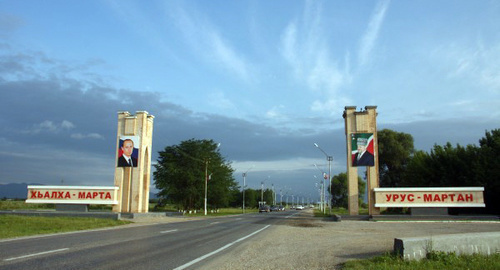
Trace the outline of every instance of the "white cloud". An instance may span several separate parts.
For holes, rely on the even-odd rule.
[[[481,85],[486,86],[488,90],[495,92],[500,92],[500,64],[498,60],[500,57],[500,43],[496,43],[489,47],[485,47],[479,39],[478,45],[470,46],[453,44],[441,48],[435,53],[439,58],[444,57],[444,65],[450,70],[448,74],[448,78],[471,78]]]
[[[61,128],[64,129],[70,129],[75,128],[75,125],[69,121],[65,120],[63,120],[61,124]]]
[[[226,97],[224,93],[222,92],[215,92],[209,94],[208,99],[209,104],[213,106],[214,107],[225,110],[231,110],[236,109],[236,107],[232,101]]]
[[[369,22],[367,30],[363,36],[361,42],[358,54],[358,63],[360,66],[364,66],[369,63],[373,48],[378,38],[379,32],[381,27],[384,20],[385,14],[388,8],[390,2],[389,0],[385,0],[380,2],[375,9]]]
[[[274,171],[282,171],[307,170],[315,169],[313,164],[318,163],[319,158],[294,158],[292,159],[288,159],[268,161],[243,161],[245,162],[233,161],[232,164],[234,168],[238,168],[234,172],[243,172],[251,168],[251,172]]]
[[[245,59],[220,33],[217,27],[202,14],[198,12],[193,8],[189,9],[190,14],[186,9],[179,7],[174,11],[170,10],[171,15],[175,21],[177,26],[182,33],[185,40],[198,56],[235,74],[241,79],[245,80],[249,80],[250,76],[250,65]]]
[[[55,122],[49,120],[45,120],[39,124],[35,124],[31,130],[25,133],[39,134],[37,133],[43,132],[56,133],[60,132],[64,130],[69,130],[75,128],[75,125],[69,121],[65,120],[63,120],[60,124],[54,123]]]
[[[87,134],[75,133],[71,135],[71,138],[76,139],[88,139],[86,138],[93,139],[99,139],[103,140],[104,138],[103,136],[97,133],[89,133]]]
[[[286,117],[280,112],[286,107],[283,105],[277,105],[279,106],[275,106],[266,112],[266,118],[271,119],[283,119]]]
[[[339,60],[335,59],[326,38],[328,35],[323,24],[322,15],[322,7],[314,2],[308,2],[304,13],[300,20],[290,22],[284,30],[281,39],[281,51],[283,59],[288,63],[296,80],[306,85],[308,89],[318,95],[322,96],[321,106],[317,106],[317,101],[311,108],[315,111],[333,111],[333,107],[329,107],[337,100],[343,100],[340,90],[343,86],[351,82],[351,76],[349,73],[349,53],[345,54],[343,59]]]

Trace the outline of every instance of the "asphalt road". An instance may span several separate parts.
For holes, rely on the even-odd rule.
[[[293,211],[240,215],[231,217],[213,218],[184,222],[126,226],[108,229],[32,237],[0,241],[0,269],[187,269],[199,267],[205,259],[223,255],[228,249],[233,248],[268,228],[270,225],[282,223],[288,218],[299,212]]]

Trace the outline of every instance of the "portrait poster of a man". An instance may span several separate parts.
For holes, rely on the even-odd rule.
[[[352,166],[356,167],[359,166],[374,166],[374,152],[373,133],[352,133],[351,136],[351,146]]]
[[[138,165],[138,157],[139,149],[134,146],[139,144],[135,143],[138,141],[138,137],[131,136],[133,137],[121,137],[120,139],[118,151],[118,162],[117,166],[120,167],[137,167]]]

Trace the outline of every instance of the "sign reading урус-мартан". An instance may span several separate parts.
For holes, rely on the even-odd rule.
[[[375,188],[375,207],[485,207],[483,193],[485,188],[481,187],[457,187],[455,188],[447,187],[445,188]]]
[[[40,186],[28,185],[28,193],[26,203],[43,203],[66,204],[94,204],[113,205],[118,204],[117,197],[118,187],[83,186]]]

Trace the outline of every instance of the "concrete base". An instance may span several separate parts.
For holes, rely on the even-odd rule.
[[[396,238],[394,241],[394,252],[404,258],[410,260],[419,260],[425,258],[428,252],[435,251],[440,251],[449,253],[453,252],[458,255],[463,254],[479,254],[490,255],[500,252],[500,232],[488,232],[484,233],[471,233],[461,234],[439,235],[427,237],[401,238]]]
[[[415,208],[411,208],[411,215],[415,215],[419,216],[426,215],[426,216],[431,215],[435,216],[438,215],[448,215],[448,208],[444,207],[413,207]]]
[[[56,204],[55,206],[55,210],[58,211],[81,212],[88,212],[88,206],[90,205],[82,204]]]

